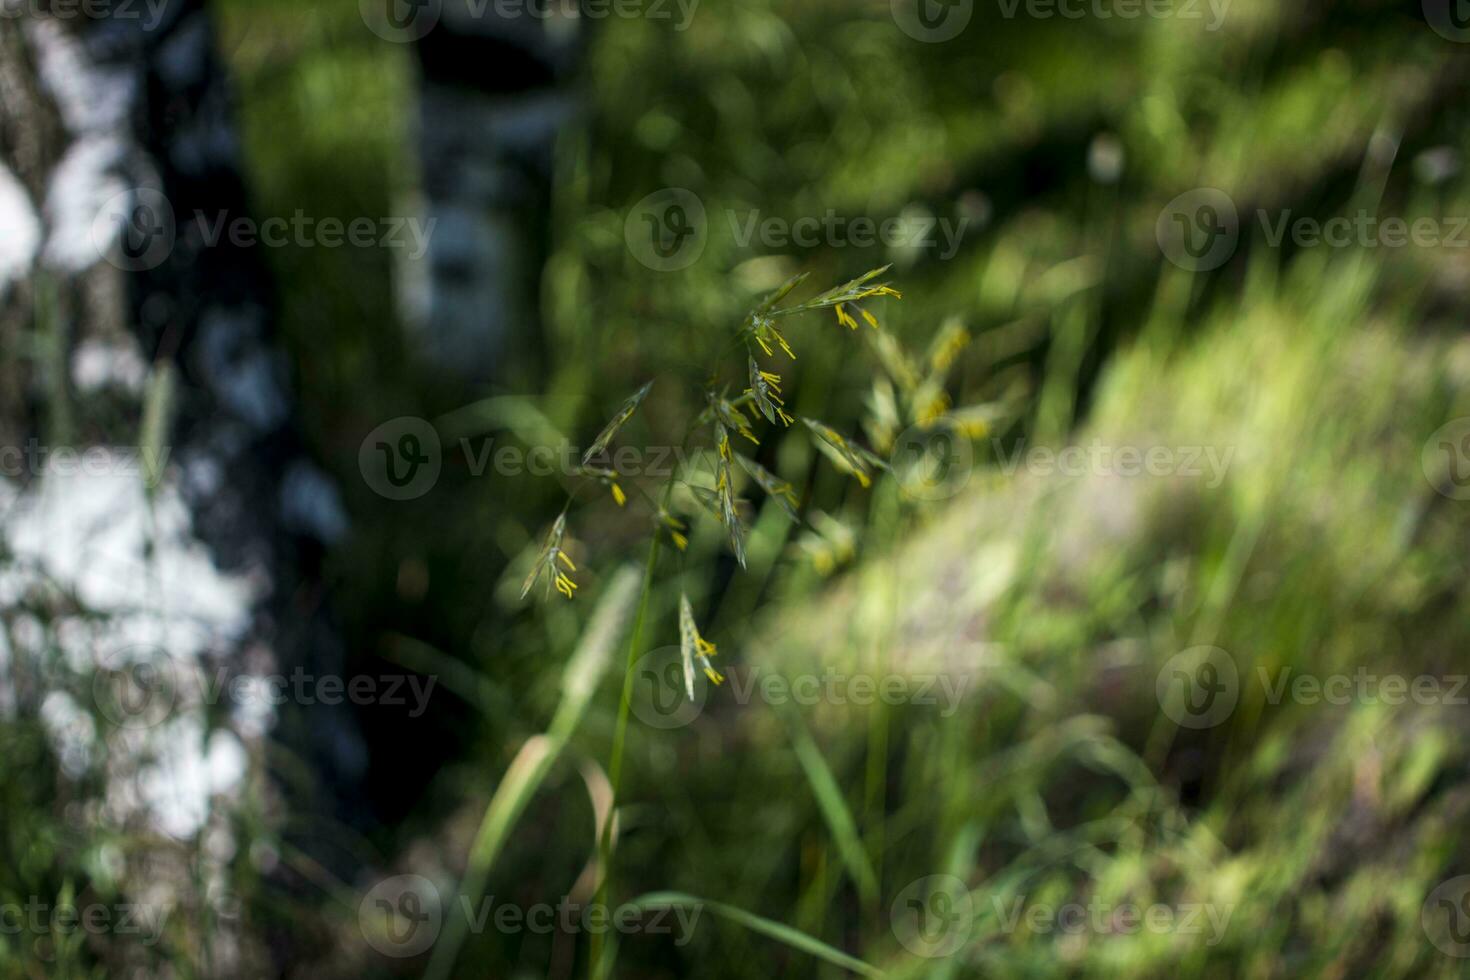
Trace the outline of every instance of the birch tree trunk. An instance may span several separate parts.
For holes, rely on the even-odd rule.
[[[425,360],[450,375],[468,381],[515,385],[515,379],[536,374],[539,274],[547,253],[553,154],[556,138],[573,114],[575,102],[566,83],[580,49],[580,29],[575,18],[530,15],[537,5],[526,4],[517,15],[497,14],[498,5],[468,0],[445,0],[423,8],[431,19],[417,28],[425,32],[415,45],[421,72],[418,127],[425,208],[434,228],[426,264],[405,292],[409,324],[417,331]]]
[[[189,839],[213,818],[211,800],[238,795],[246,783],[248,750],[270,733],[312,759],[332,797],[348,798],[366,763],[348,711],[314,707],[311,727],[256,700],[225,697],[216,712],[205,695],[224,678],[282,672],[303,664],[320,674],[345,670],[318,576],[323,548],[347,530],[335,488],[307,457],[295,429],[288,364],[274,342],[272,286],[256,250],[205,240],[195,214],[247,214],[229,90],[214,51],[211,21],[199,0],[113,5],[105,16],[72,4],[49,13],[6,1],[0,29],[0,459],[9,596],[8,624],[41,608],[47,635],[30,654],[58,644],[71,667],[102,670],[95,703],[70,706],[108,716],[94,744],[60,745],[79,764],[105,758],[118,817]],[[54,685],[17,667],[24,651],[15,651],[8,703],[17,713],[38,708]],[[199,786],[147,778],[152,766],[200,763],[208,776]]]

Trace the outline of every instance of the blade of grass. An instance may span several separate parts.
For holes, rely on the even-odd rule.
[[[855,822],[840,788],[824,758],[797,712],[789,709],[785,713],[790,731],[794,750],[844,862],[856,885],[864,907],[871,907],[876,901],[878,886],[876,874],[860,839]]]
[[[386,660],[426,676],[436,677],[441,687],[473,706],[502,718],[514,718],[517,712],[514,704],[507,692],[488,677],[466,663],[452,657],[422,640],[404,634],[394,633],[386,636],[382,655]]]
[[[632,908],[647,909],[680,906],[707,910],[748,929],[776,940],[792,948],[863,976],[881,978],[887,976],[883,971],[789,926],[723,903],[707,900],[679,892],[667,891],[646,894],[628,903]]]
[[[611,828],[615,825],[616,811],[619,799],[626,735],[632,699],[633,671],[637,661],[642,632],[651,596],[659,549],[659,536],[653,536],[642,578],[641,593],[635,618],[629,638],[622,690],[609,767],[609,778],[612,793],[611,810],[614,818],[607,822],[597,844],[601,877],[594,901],[597,905],[605,907],[612,876],[611,845]],[[602,961],[603,952],[600,934],[593,933],[589,939],[589,965],[598,967]]]
[[[634,569],[625,567],[618,572],[600,600],[564,674],[562,699],[546,734],[529,739],[517,755],[489,803],[472,847],[459,897],[473,903],[481,897],[492,866],[502,850],[515,823],[545,779],[583,717],[587,705],[607,667],[633,601],[638,578]],[[444,933],[435,948],[425,975],[430,980],[448,978],[468,929],[467,917],[449,916]]]

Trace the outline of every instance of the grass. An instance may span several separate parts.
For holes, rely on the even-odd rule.
[[[1001,20],[950,45],[914,45],[884,18],[835,3],[703,3],[688,32],[672,38],[656,22],[609,19],[595,36],[582,79],[591,122],[558,153],[554,252],[543,281],[552,373],[536,391],[499,391],[447,417],[457,435],[526,442],[591,435],[628,392],[653,377],[655,389],[618,440],[631,445],[671,443],[698,406],[678,383],[727,341],[753,299],[799,270],[833,283],[890,261],[905,301],[874,308],[894,338],[914,353],[953,315],[974,335],[947,382],[954,404],[999,406],[963,491],[950,500],[912,501],[889,474],[865,491],[797,437],[767,444],[758,461],[798,487],[808,524],[794,529],[773,505],[753,512],[742,574],[717,522],[697,522],[682,562],[650,562],[628,658],[677,641],[679,595],[686,590],[731,679],[684,728],[657,731],[638,717],[635,671],[601,682],[614,609],[630,612],[646,530],[605,498],[579,516],[579,600],[530,606],[515,597],[540,533],[562,506],[561,486],[450,475],[425,507],[376,502],[355,474],[361,434],[403,410],[444,411],[404,359],[381,255],[273,255],[312,438],[346,486],[362,530],[332,562],[355,664],[422,663],[463,694],[420,723],[372,730],[380,821],[364,829],[372,871],[351,882],[312,873],[260,813],[243,820],[228,880],[241,901],[240,934],[292,954],[290,972],[460,975],[735,976],[1454,976],[1460,964],[1431,945],[1420,915],[1435,885],[1469,869],[1464,707],[1271,702],[1280,672],[1455,675],[1465,641],[1465,505],[1437,494],[1420,465],[1424,443],[1444,421],[1470,413],[1462,257],[1454,249],[1270,248],[1253,213],[1464,215],[1470,188],[1462,174],[1434,184],[1414,175],[1420,151],[1468,149],[1455,51],[1399,5],[1368,1],[1298,8],[1235,0],[1227,30],[1204,38],[1171,21],[1092,24]],[[225,3],[256,197],[263,213],[388,214],[411,181],[409,59],[360,35],[353,10]],[[128,868],[173,847],[70,815],[95,784],[36,781],[54,753],[36,725],[0,723],[1,902],[32,894],[127,895]],[[650,934],[560,937],[447,928],[427,960],[387,961],[365,951],[355,904],[380,872],[431,874],[445,896],[489,894],[522,905],[601,893],[609,905],[707,909],[687,946]],[[820,216],[828,209],[882,219],[906,213],[972,221],[956,256],[830,242],[812,249],[741,246],[726,215]],[[794,412],[861,433],[881,356],[816,317],[793,370]],[[1015,450],[1111,444],[1232,451],[1222,479],[1052,475],[1005,468]],[[1178,193],[1206,184],[1229,192],[1243,217],[1239,252],[1217,271],[1189,275],[1165,261],[1153,239],[1158,210]],[[659,274],[636,263],[623,242],[626,210],[666,184],[698,193],[711,220],[705,256],[687,271]],[[955,684],[954,710],[925,704],[776,704],[732,694],[737,679],[839,673]],[[1161,710],[1155,680],[1173,656],[1199,644],[1227,650],[1242,681],[1233,714],[1206,730],[1178,726]],[[67,950],[52,976],[136,964],[204,976],[204,901],[147,950],[121,936]],[[1060,931],[1026,914],[1074,903],[1214,910],[1224,928]],[[935,912],[963,908],[961,945],[948,957],[915,953],[908,901]],[[604,820],[577,769],[606,760],[618,819]],[[0,935],[0,976],[37,976],[40,953]],[[1099,183],[1087,162],[1099,133],[1124,148],[1121,177]],[[417,598],[395,586],[420,566],[432,586]],[[290,874],[264,870],[278,843]]]

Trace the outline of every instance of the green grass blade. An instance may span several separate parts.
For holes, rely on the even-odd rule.
[[[633,908],[644,909],[677,906],[702,908],[753,931],[774,939],[792,948],[864,976],[881,978],[887,976],[883,971],[822,942],[809,935],[789,926],[723,903],[702,899],[685,893],[668,891],[645,894],[629,903]]]
[[[860,839],[855,822],[841,789],[820,751],[796,711],[789,711],[787,716],[795,752],[842,858],[857,887],[865,907],[870,907],[876,900],[878,889],[877,876]]]
[[[508,839],[513,826],[540,787],[585,713],[586,706],[612,658],[612,650],[622,633],[637,592],[639,575],[627,566],[618,572],[594,611],[576,651],[567,664],[563,687],[563,698],[547,734],[529,739],[512,763],[488,806],[470,853],[467,870],[458,897],[479,901],[490,871]],[[464,917],[451,916],[430,960],[425,977],[446,979],[449,975],[469,927]]]

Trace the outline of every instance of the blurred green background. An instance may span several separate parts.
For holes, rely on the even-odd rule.
[[[902,349],[918,360],[948,321],[972,337],[945,378],[947,401],[986,419],[958,492],[917,500],[891,472],[866,489],[816,453],[803,428],[764,431],[759,461],[795,486],[804,520],[794,525],[752,487],[747,569],[735,566],[718,522],[694,508],[688,552],[662,550],[633,654],[678,644],[681,590],[731,678],[840,672],[962,682],[957,711],[915,704],[783,706],[710,687],[697,718],[671,731],[629,719],[607,902],[672,891],[710,901],[688,943],[637,933],[616,943],[488,929],[465,938],[452,967],[461,976],[850,976],[839,952],[893,976],[1459,977],[1465,962],[1435,945],[1431,891],[1470,868],[1466,706],[1272,702],[1261,673],[1453,675],[1466,671],[1466,504],[1438,491],[1425,441],[1470,408],[1470,353],[1461,328],[1470,293],[1470,255],[1461,247],[1273,247],[1256,215],[1467,216],[1467,50],[1432,30],[1416,2],[1232,2],[1218,31],[1179,17],[1040,19],[981,2],[957,39],[924,44],[898,29],[886,3],[703,0],[688,25],[616,16],[595,24],[577,83],[583,114],[558,145],[551,259],[542,273],[546,376],[516,389],[448,393],[419,367],[394,313],[392,256],[373,249],[279,249],[270,253],[310,442],[342,485],[357,531],[332,559],[339,615],[360,670],[394,664],[437,675],[447,695],[413,725],[368,728],[371,816],[362,835],[291,814],[286,830],[244,815],[230,913],[262,947],[290,950],[291,976],[421,975],[430,957],[382,958],[364,942],[358,903],[381,876],[424,874],[452,904],[487,808],[528,739],[549,731],[567,747],[485,861],[484,891],[521,906],[594,895],[598,808],[617,734],[626,632],[609,654],[592,610],[625,606],[652,528],[645,501],[583,492],[567,518],[581,585],[577,600],[519,601],[520,584],[567,492],[552,478],[471,476],[448,453],[444,482],[422,501],[395,504],[373,494],[356,468],[363,434],[402,413],[436,417],[447,437],[534,445],[552,431],[585,446],[629,392],[651,379],[655,389],[617,440],[632,445],[682,445],[712,369],[743,379],[743,355],[725,356],[748,309],[792,273],[811,273],[799,299],[883,265],[903,297],[869,303],[895,347],[813,312],[785,325],[799,358],[781,364],[790,412],[821,419],[882,453],[872,402]],[[255,207],[263,214],[402,214],[417,185],[412,55],[368,33],[353,3],[229,0],[214,5],[237,92]],[[34,865],[7,869],[15,894],[58,892],[93,878],[100,843],[52,832],[61,790],[4,780],[4,833],[27,843]],[[1222,480],[1006,472],[1010,452],[1099,441],[1112,446],[1210,447],[1233,454]],[[958,249],[741,244],[738,223],[751,211],[789,221],[831,210],[848,217],[967,222]],[[623,235],[631,208],[665,186],[692,190],[708,215],[706,251],[687,269],[662,273],[637,262]],[[1155,237],[1161,211],[1181,194],[1206,186],[1226,193],[1239,213],[1239,246],[1219,268],[1191,272],[1168,260]],[[1238,704],[1219,725],[1181,728],[1162,708],[1155,681],[1174,655],[1205,644],[1227,651],[1239,673]],[[1042,930],[1005,922],[1017,903],[1204,907],[1229,916],[1223,931]],[[210,901],[200,899],[152,950],[77,949],[68,976],[139,964],[153,976],[209,976]],[[957,949],[921,956],[902,922],[914,894],[934,913],[964,906]],[[291,837],[328,838],[367,870],[353,881],[317,868]],[[572,725],[557,707],[583,680],[594,689]],[[963,884],[939,905],[921,884],[937,875]],[[50,975],[17,951],[15,976]]]

